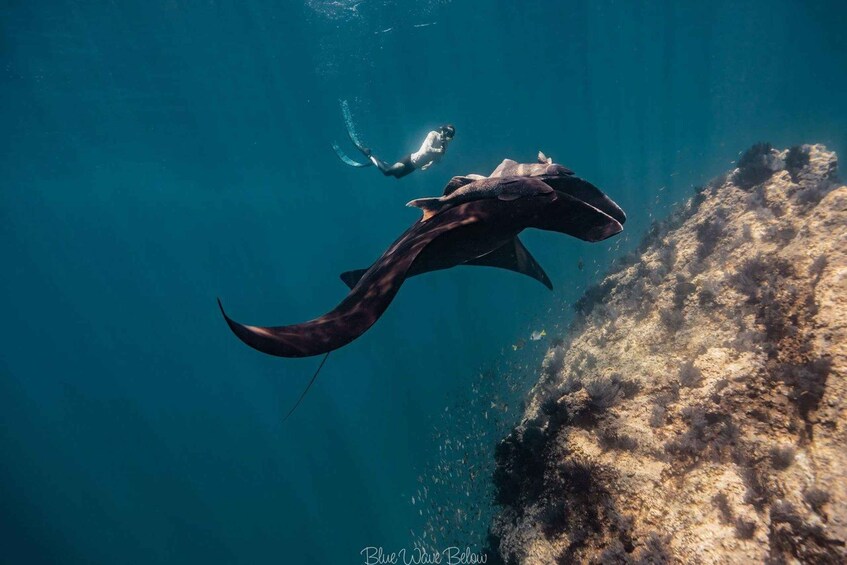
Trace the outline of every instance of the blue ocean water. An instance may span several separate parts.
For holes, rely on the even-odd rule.
[[[469,484],[468,460],[484,469],[499,431],[520,413],[515,402],[536,378],[545,342],[511,347],[533,331],[562,332],[572,304],[614,257],[635,246],[648,225],[760,140],[782,147],[814,142],[847,151],[845,9],[840,2],[642,2],[309,0],[305,2],[165,0],[109,2],[0,1],[0,229],[2,340],[0,377],[0,561],[16,563],[358,563],[366,545],[395,550],[421,542],[466,544],[479,551],[484,538],[486,474]],[[281,423],[318,361],[267,358],[239,343],[224,325],[214,299],[220,296],[236,320],[266,325],[300,322],[329,310],[347,293],[337,274],[369,265],[420,213],[403,205],[414,197],[436,195],[453,174],[487,173],[506,157],[531,162],[539,148],[608,192],[630,215],[623,235],[592,245],[550,233],[527,233],[522,238],[557,285],[552,294],[532,280],[488,269],[458,268],[411,279],[373,330],[331,356],[313,390],[291,420]],[[442,164],[398,181],[340,163],[330,145],[346,135],[338,100],[348,100],[361,135],[387,161],[416,149],[426,132],[447,121],[458,133]]]

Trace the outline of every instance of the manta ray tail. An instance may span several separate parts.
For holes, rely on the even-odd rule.
[[[324,356],[319,365],[308,384],[294,405],[282,420],[283,423],[290,417],[299,405],[308,392],[315,381],[318,375],[325,363],[327,359],[331,352],[327,352]]]
[[[411,207],[419,207],[423,212],[423,216],[421,221],[425,221],[429,219],[441,210],[443,203],[439,197],[429,197],[427,198],[421,198],[413,200],[407,203],[406,206]]]

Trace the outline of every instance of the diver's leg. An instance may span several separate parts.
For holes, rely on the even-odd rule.
[[[416,168],[407,160],[403,161],[395,164],[392,168],[392,173],[395,178],[401,178],[413,172]]]
[[[386,176],[394,176],[397,178],[409,173],[404,172],[407,166],[402,162],[398,162],[392,165],[389,164],[381,160],[366,149],[364,152],[372,163]]]
[[[414,167],[404,162],[397,162],[388,169],[383,171],[383,174],[387,176],[393,176],[398,179],[403,177],[409,174],[414,171]]]
[[[387,168],[377,165],[385,176],[393,176],[398,179],[403,177],[409,174],[415,170],[415,166],[412,164],[411,155],[406,155],[402,160]]]
[[[391,169],[391,165],[383,161],[368,151],[365,153],[370,161],[381,171],[384,173]]]

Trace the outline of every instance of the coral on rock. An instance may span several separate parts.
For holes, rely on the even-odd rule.
[[[581,562],[608,563],[847,562],[847,189],[836,178],[836,155],[818,144],[779,151],[760,143],[739,159],[739,168],[707,185],[665,221],[654,226],[641,245],[576,304],[577,316],[566,340],[546,353],[540,381],[531,391],[523,421],[497,447],[494,481],[501,510],[491,527],[491,543],[506,562],[537,564]]]

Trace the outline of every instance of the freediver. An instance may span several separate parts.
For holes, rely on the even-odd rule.
[[[439,162],[444,155],[449,143],[453,140],[455,129],[454,125],[446,124],[433,131],[429,132],[418,151],[411,153],[392,165],[385,162],[376,157],[368,147],[359,147],[360,151],[386,176],[392,176],[398,179],[410,174],[416,169],[425,170],[435,163]]]

